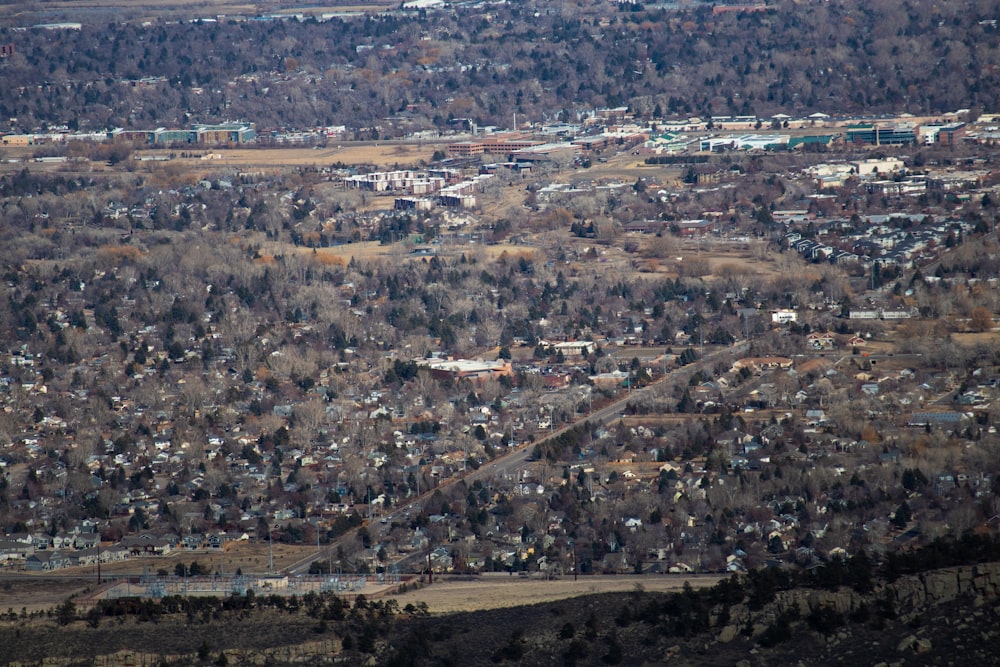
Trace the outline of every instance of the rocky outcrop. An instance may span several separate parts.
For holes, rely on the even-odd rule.
[[[772,603],[760,611],[752,612],[743,604],[730,607],[724,624],[717,628],[717,639],[721,642],[730,642],[750,627],[752,636],[757,637],[789,611],[801,619],[821,610],[830,611],[843,616],[850,615],[865,606],[870,607],[891,602],[894,611],[904,622],[932,607],[962,598],[969,600],[974,608],[1000,597],[1000,563],[988,563],[971,566],[949,568],[901,578],[894,582],[881,585],[872,592],[864,595],[848,589],[832,591],[820,590],[795,590],[779,592]],[[922,653],[931,649],[914,636],[912,641],[904,649]]]

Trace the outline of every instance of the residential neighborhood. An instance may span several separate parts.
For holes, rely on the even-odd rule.
[[[358,16],[225,16],[113,27],[49,22],[5,34],[1,71],[29,78],[41,43],[58,55],[99,29],[129,52],[154,32],[159,43],[205,32],[230,35],[221,64],[201,81],[172,66],[169,48],[140,53],[143,64],[78,82],[54,64],[51,80],[23,86],[2,119],[0,194],[6,222],[0,389],[0,557],[10,570],[42,571],[127,561],[158,569],[157,560],[283,544],[298,550],[307,569],[358,573],[524,571],[540,576],[587,572],[738,572],[777,562],[807,565],[844,553],[884,554],[943,531],[989,530],[997,471],[989,458],[995,443],[998,179],[992,154],[998,116],[953,95],[919,108],[830,93],[840,83],[818,70],[780,90],[753,84],[755,98],[703,93],[731,79],[757,76],[757,63],[673,79],[687,97],[641,94],[640,80],[667,75],[666,51],[641,47],[606,83],[628,87],[630,103],[578,83],[577,96],[502,83],[545,62],[545,82],[568,78],[561,60],[598,47],[597,30],[631,44],[640,7],[588,8],[584,24],[551,25],[554,43],[576,45],[562,53],[498,54],[494,14],[463,32],[454,9],[399,7],[370,20],[388,29],[364,33]],[[668,8],[655,19],[701,54],[719,26],[755,24],[771,7]],[[346,37],[319,57],[299,48],[264,56],[244,46],[275,30],[301,36],[333,27]],[[98,53],[76,51],[73,68],[98,68]],[[44,97],[89,104],[43,111]],[[102,117],[91,103],[102,95],[109,101]],[[490,46],[476,55],[463,41]]]

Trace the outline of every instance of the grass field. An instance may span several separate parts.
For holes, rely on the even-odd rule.
[[[14,578],[6,576],[0,583],[0,613],[5,613],[12,609],[15,613],[42,611],[54,608],[70,596],[79,594],[96,585],[96,576],[92,582],[75,578],[67,578],[63,580],[44,579],[28,576]]]
[[[397,600],[400,605],[426,603],[429,612],[437,614],[506,608],[548,602],[597,593],[627,592],[641,590],[649,592],[672,592],[682,590],[686,582],[696,589],[713,585],[720,579],[719,575],[584,576],[575,581],[568,576],[552,580],[542,580],[534,577],[500,576],[462,577],[446,575],[435,580],[432,585],[414,586],[402,594],[393,588],[382,590],[365,590],[366,595]],[[66,577],[62,579],[27,576],[5,579],[0,585],[0,612],[42,611],[54,608],[71,596],[83,602],[96,587],[96,578],[80,578],[87,573],[65,571]],[[138,561],[132,563],[132,574],[140,574],[134,570]],[[156,560],[164,566],[168,559]],[[206,564],[210,559],[196,559]]]
[[[431,613],[450,613],[503,608],[548,602],[596,593],[626,592],[640,590],[651,592],[673,592],[682,590],[686,582],[696,589],[713,585],[722,577],[717,575],[682,576],[678,575],[610,576],[586,576],[575,580],[570,576],[552,580],[543,580],[535,578],[500,575],[476,577],[444,577],[435,581],[432,585],[398,594],[386,595],[397,600],[401,607],[424,602]]]
[[[381,168],[407,168],[431,161],[434,151],[440,149],[443,144],[402,142],[355,142],[326,147],[260,148],[209,148],[197,151],[195,157],[183,158],[177,157],[165,164],[181,164],[192,170],[227,168],[270,170],[292,167],[310,167],[323,168],[339,163],[351,165],[371,164]],[[139,158],[172,154],[179,155],[179,150],[136,150],[134,157]]]
[[[182,16],[188,19],[243,16],[256,16],[263,13],[319,16],[344,13],[376,13],[397,7],[399,3],[375,2],[368,4],[320,4],[282,9],[277,3],[248,3],[237,0],[170,0],[152,5],[138,5],[130,0],[65,0],[44,3],[45,17],[56,16],[66,20],[83,17],[92,18],[103,13],[114,16],[119,20],[147,20]],[[8,17],[35,14],[40,8],[32,3],[15,3],[0,5],[0,16]]]
[[[995,348],[1000,345],[1000,332],[994,331],[989,332],[977,333],[955,333],[951,335],[956,344],[971,347],[978,345],[989,345]]]
[[[354,164],[371,164],[381,167],[397,166],[404,168],[430,161],[435,150],[441,145],[433,144],[362,142],[322,148],[280,148],[212,149],[201,154],[220,156],[213,159],[196,158],[191,161],[218,165],[261,168],[269,166],[328,166],[335,163]]]

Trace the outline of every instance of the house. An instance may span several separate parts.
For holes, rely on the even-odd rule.
[[[712,231],[714,224],[713,220],[700,219],[695,220],[688,220],[676,222],[673,226],[679,235],[686,236],[705,235]]]
[[[93,566],[97,564],[101,558],[99,550],[95,548],[89,548],[66,553],[66,562],[65,567],[78,566]]]
[[[565,358],[579,358],[588,356],[595,351],[596,345],[591,341],[567,341],[555,343],[554,347],[557,353],[562,353]]]
[[[630,567],[626,553],[619,551],[610,553],[605,555],[601,562],[601,569],[607,573],[623,573],[628,571]]]
[[[162,556],[171,554],[176,543],[172,545],[169,540],[148,534],[143,534],[138,536],[132,536],[122,539],[118,546],[128,549],[130,556]]]
[[[25,561],[34,551],[34,546],[17,541],[9,540],[0,540],[0,563],[8,561]]]
[[[52,548],[56,550],[64,549],[73,547],[74,536],[63,534],[57,534],[51,538]]]
[[[25,561],[25,570],[32,571],[48,571],[57,569],[61,569],[70,565],[69,559],[59,551],[48,551],[31,554]]]
[[[127,560],[130,556],[130,551],[126,548],[119,545],[113,545],[113,546],[101,549],[100,552],[100,562],[104,563],[117,562]]]
[[[816,426],[826,422],[825,411],[820,409],[810,409],[805,412],[805,418],[809,426]]]
[[[817,349],[821,350],[832,349],[835,343],[835,339],[833,334],[828,332],[818,333],[820,332],[813,332],[808,335],[806,340],[808,349]]]
[[[75,549],[94,549],[100,544],[100,536],[96,533],[81,533],[75,537],[72,544]]]
[[[201,548],[204,541],[204,536],[201,534],[193,533],[186,536],[182,539],[183,548],[187,550],[195,550]]]

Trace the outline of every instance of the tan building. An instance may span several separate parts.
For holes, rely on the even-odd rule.
[[[34,135],[4,135],[0,141],[2,145],[11,146],[30,146],[35,144]]]

